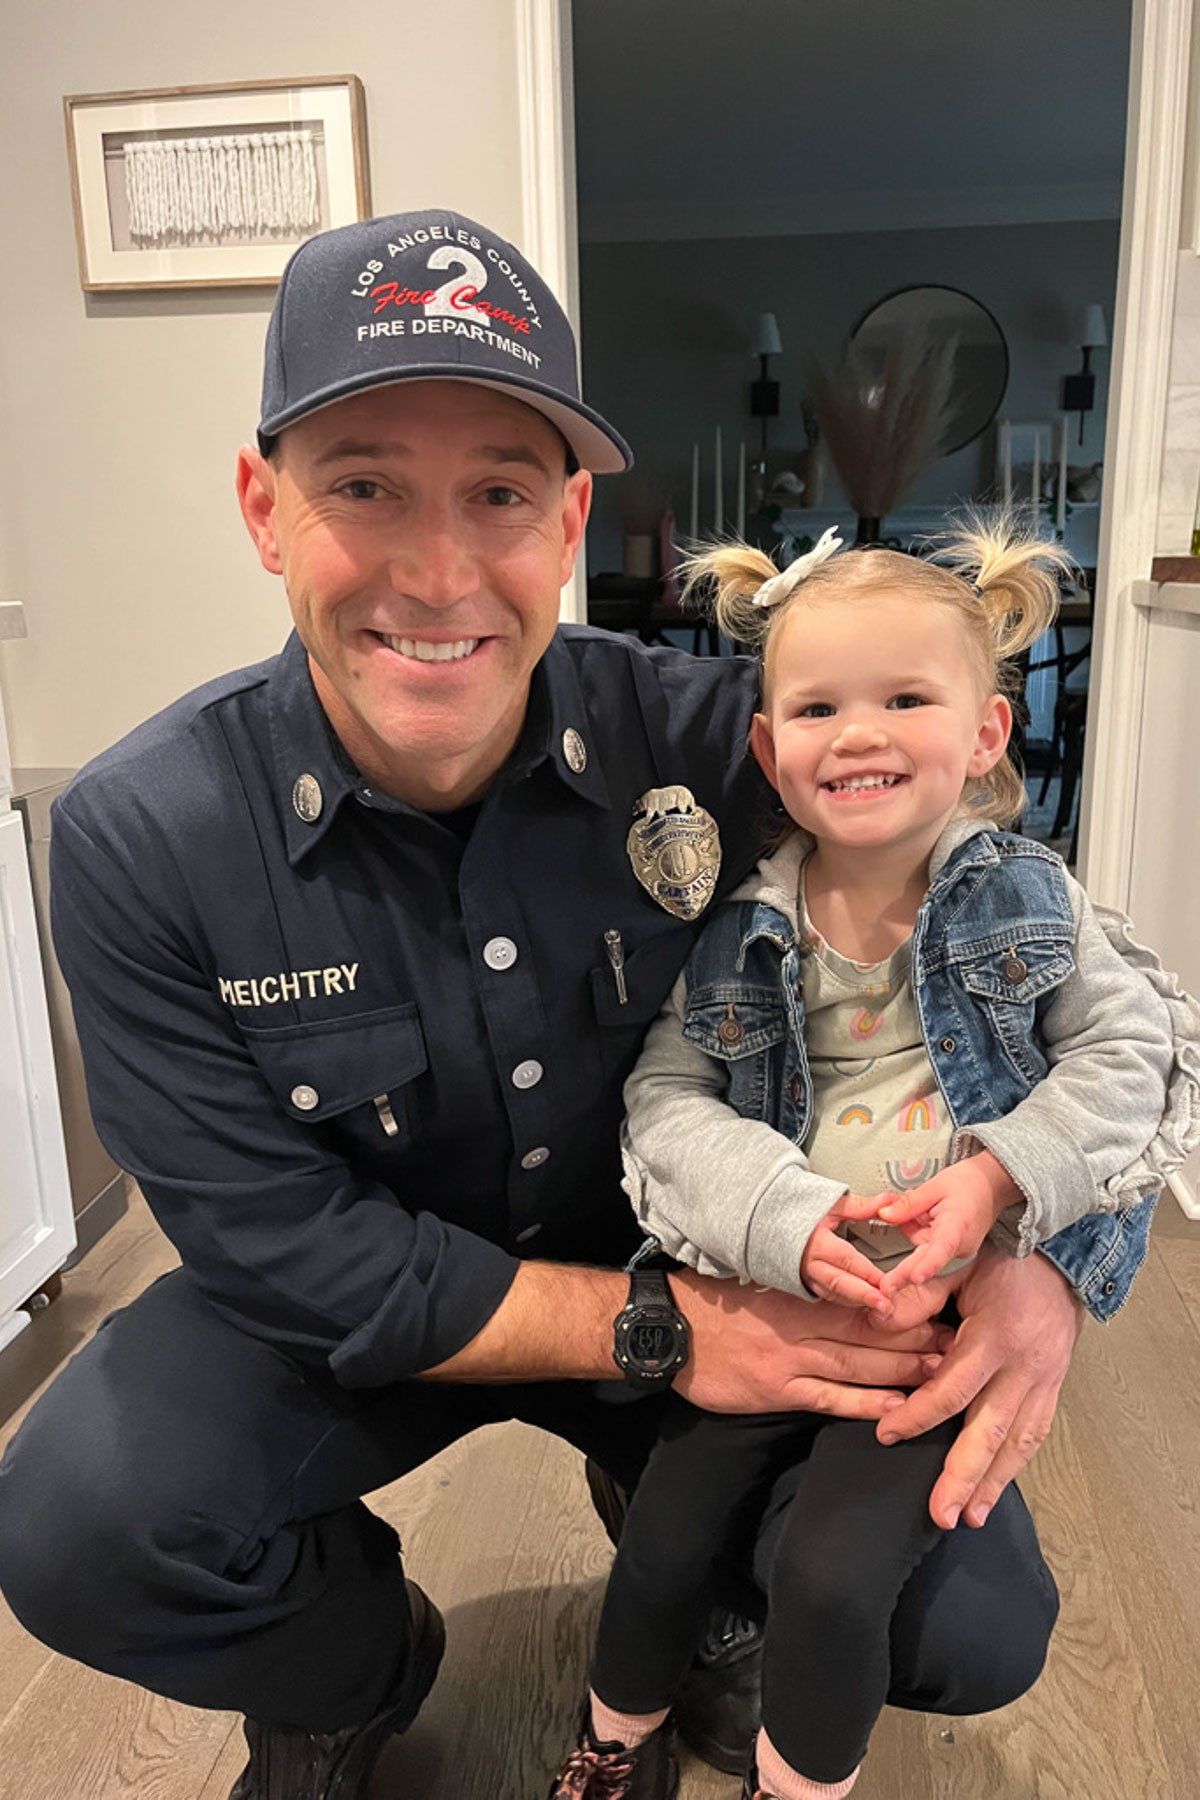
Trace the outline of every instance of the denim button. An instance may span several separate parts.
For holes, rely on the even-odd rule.
[[[1104,1283],[1102,1291],[1105,1296],[1110,1296],[1115,1293],[1117,1284],[1114,1281],[1110,1280]]]
[[[941,1039],[940,1043],[940,1047],[942,1051],[948,1054],[953,1053],[956,1048],[956,1042],[953,1037],[947,1036]]]

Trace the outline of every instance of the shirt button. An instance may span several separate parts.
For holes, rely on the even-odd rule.
[[[516,1234],[514,1242],[521,1243],[527,1241],[537,1235],[542,1229],[542,1223],[535,1223]]]
[[[514,964],[518,956],[517,946],[509,937],[497,936],[488,941],[485,945],[482,953],[485,964],[492,970],[501,971],[508,969]]]
[[[519,1089],[529,1089],[537,1085],[542,1078],[544,1072],[543,1067],[537,1060],[530,1059],[520,1064],[512,1071],[511,1078],[513,1085]]]
[[[543,1165],[550,1158],[550,1150],[544,1146],[539,1146],[526,1153],[521,1159],[521,1167],[525,1170],[533,1170]]]
[[[315,1089],[306,1084],[300,1084],[293,1088],[290,1097],[293,1105],[298,1109],[304,1111],[311,1111],[319,1105],[319,1095]]]
[[[945,1036],[940,1041],[940,1047],[942,1051],[948,1054],[953,1053],[956,1048],[956,1043],[954,1038],[950,1036]]]

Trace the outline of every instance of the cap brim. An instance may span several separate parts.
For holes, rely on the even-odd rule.
[[[552,422],[569,444],[582,468],[596,474],[621,473],[633,467],[633,454],[623,437],[600,416],[581,402],[567,402],[558,393],[548,394],[536,381],[516,375],[494,379],[465,372],[459,364],[428,364],[405,370],[382,370],[371,376],[334,384],[308,400],[261,421],[257,431],[260,448],[266,455],[274,438],[289,425],[368,388],[405,382],[449,379],[514,395]]]

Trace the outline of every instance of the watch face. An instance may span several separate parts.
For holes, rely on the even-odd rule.
[[[650,1372],[663,1367],[674,1359],[679,1347],[679,1326],[670,1322],[643,1321],[632,1325],[628,1333],[627,1348],[629,1359],[636,1368]]]

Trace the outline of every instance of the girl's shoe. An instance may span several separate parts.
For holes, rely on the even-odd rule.
[[[679,1783],[679,1770],[674,1751],[674,1735],[670,1717],[637,1748],[628,1749],[616,1742],[597,1742],[591,1737],[590,1710],[586,1706],[577,1744],[560,1768],[551,1785],[548,1800],[675,1800]]]

